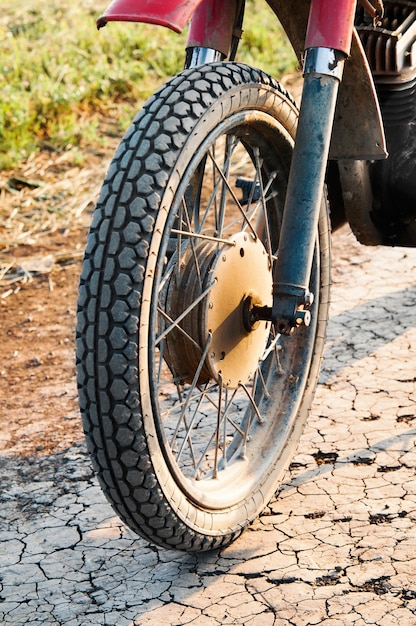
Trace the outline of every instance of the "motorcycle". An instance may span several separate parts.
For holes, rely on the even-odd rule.
[[[139,535],[166,548],[200,551],[221,547],[235,540],[270,501],[294,453],[308,415],[321,366],[329,304],[331,231],[347,221],[358,240],[365,245],[416,246],[416,200],[414,153],[416,58],[416,2],[412,0],[372,0],[298,0],[296,6],[283,0],[268,0],[304,67],[301,108],[274,77],[235,60],[243,28],[245,0],[114,0],[97,22],[100,28],[114,20],[157,23],[180,32],[190,20],[184,71],[166,82],[144,105],[123,138],[106,175],[92,221],[80,280],[77,331],[77,364],[80,405],[87,444],[102,489],[120,518]]]

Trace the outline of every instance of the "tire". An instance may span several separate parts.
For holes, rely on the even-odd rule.
[[[271,305],[273,267],[277,261],[279,230],[298,115],[294,102],[276,81],[262,72],[237,63],[221,63],[185,71],[164,85],[147,103],[126,134],[109,168],[92,221],[80,283],[77,331],[77,363],[80,404],[88,448],[103,491],[122,520],[138,534],[163,547],[193,551],[207,550],[229,544],[260,513],[272,496],[294,452],[308,414],[321,364],[328,310],[330,256],[329,225],[326,202],[322,203],[310,288],[314,295],[311,325],[288,336],[278,336],[268,322],[249,322],[252,305]]]

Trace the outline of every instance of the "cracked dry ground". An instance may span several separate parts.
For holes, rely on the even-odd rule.
[[[416,625],[416,480],[415,476],[416,250],[359,247],[346,227],[334,236],[333,304],[325,360],[313,410],[296,456],[274,501],[236,543],[221,551],[196,556],[159,550],[134,536],[115,517],[96,484],[85,450],[77,412],[72,343],[78,263],[39,279],[4,300],[0,310],[3,331],[1,393],[1,487],[0,556],[1,578],[0,624],[38,624],[75,626],[222,625],[270,626],[323,624],[327,626]]]

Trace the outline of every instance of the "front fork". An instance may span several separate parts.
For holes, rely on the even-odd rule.
[[[339,84],[342,76],[345,55],[337,50],[321,47],[306,50],[304,70],[304,84],[296,140],[292,158],[279,244],[278,259],[275,270],[273,285],[273,303],[270,317],[280,334],[289,334],[295,328],[302,325],[308,326],[310,322],[309,308],[313,301],[315,295],[309,291],[310,277],[317,234],[318,223],[323,193],[327,162]]]
[[[349,56],[353,28],[356,0],[311,0],[307,32],[305,41],[304,84],[297,131],[290,172],[279,244],[278,258],[273,283],[273,307],[255,307],[252,313],[254,319],[272,320],[280,334],[288,334],[301,325],[310,325],[309,308],[315,295],[309,292],[310,279],[326,170],[339,85],[342,77],[345,60]],[[195,66],[208,61],[220,61],[227,53],[218,43],[230,37],[230,24],[236,11],[234,2],[225,3],[220,0],[203,0],[197,13],[192,20],[188,44],[192,53],[188,58],[187,67]],[[213,20],[213,13],[221,14],[225,5],[231,12],[228,19],[221,21],[222,35],[213,43],[220,29],[218,19]],[[210,34],[210,24],[216,24],[218,28],[212,29]]]
[[[339,85],[342,78],[344,63],[350,51],[356,0],[312,0],[305,44],[304,84],[296,140],[292,160],[279,243],[279,254],[274,277],[271,319],[280,333],[287,334],[299,325],[310,325],[309,308],[315,295],[309,292],[310,279],[320,210]],[[266,310],[264,317],[269,316]]]

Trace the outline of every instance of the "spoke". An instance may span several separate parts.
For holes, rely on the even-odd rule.
[[[200,267],[197,255],[195,249],[195,243],[193,238],[190,238],[189,241],[191,247],[192,253],[194,260],[196,271],[198,278],[199,284],[202,288],[202,283]],[[191,224],[190,224],[188,211],[186,206],[184,198],[182,198],[183,211],[186,217],[186,225],[188,230],[184,232],[191,232]]]
[[[206,297],[213,287],[216,281],[213,281],[205,291],[200,294],[186,310],[182,312],[176,320],[172,320],[172,322],[169,327],[164,330],[155,341],[155,346],[158,346],[161,341],[175,328],[180,328],[178,325],[181,320],[183,319]],[[163,310],[159,309],[161,314],[169,318],[169,317]]]
[[[201,393],[192,417],[188,427],[187,421],[184,415],[183,420],[185,427],[186,433],[181,445],[178,451],[176,458],[178,463],[182,455],[184,449],[187,443],[192,457],[192,462],[195,469],[196,465],[196,458],[194,453],[192,441],[191,436],[191,432],[193,428],[195,421],[197,417],[200,406],[204,398],[204,393]],[[172,448],[177,437],[180,425],[180,419],[173,435],[171,443]]]
[[[195,196],[193,200],[193,206],[194,226],[196,232],[200,229],[200,221],[199,223],[200,213],[201,197],[206,166],[207,158],[205,154],[198,166],[194,175],[198,174],[198,180],[196,186],[196,191]]]
[[[176,245],[176,247],[177,263],[175,264],[175,268],[176,278],[178,282],[180,279],[180,268],[181,254],[182,246],[181,229],[178,234]],[[181,225],[182,223],[182,219],[183,203],[181,203],[180,208],[180,210],[178,218],[178,224]]]
[[[198,230],[200,233],[205,226],[212,209],[215,217],[216,215],[216,203],[217,193],[221,183],[220,177],[215,183],[215,175],[213,175],[213,188],[203,216],[199,222],[199,226]]]
[[[170,267],[167,263],[167,269],[161,280],[159,287],[159,293],[163,292],[164,288],[166,284],[170,279],[173,273],[174,269],[174,265],[170,263]]]
[[[161,383],[161,381],[162,369],[164,360],[163,353],[164,344],[163,343],[161,347],[159,350],[159,359],[157,365],[157,383],[158,387]],[[165,380],[164,383],[165,385]]]
[[[212,169],[212,190],[203,216],[201,220],[197,220],[195,215],[195,231],[201,232],[206,223],[208,217],[212,208],[214,216],[214,221],[215,227],[218,233],[220,232],[220,218],[218,214],[217,201],[218,191],[222,182],[222,178],[216,176],[216,169],[211,159]],[[204,171],[206,171],[206,162],[209,154],[204,155]],[[223,167],[229,167],[227,160]],[[199,209],[200,207],[200,203],[194,208]],[[231,158],[232,154],[230,154],[229,159]],[[215,150],[215,144],[213,149]]]
[[[254,400],[254,399],[248,389],[244,384],[240,382],[239,386],[244,390],[257,416],[259,423],[263,423],[264,421]]]
[[[191,441],[189,444],[189,450],[193,465],[195,466],[196,462],[195,452],[194,451],[193,446]],[[183,403],[182,395],[180,386],[176,383],[177,392],[180,405]],[[174,453],[174,448],[173,450],[175,438],[176,433],[175,433],[172,439],[171,446],[172,453]],[[185,425],[185,429],[188,431],[188,427],[186,417],[185,415],[183,419]],[[181,453],[178,453],[176,458],[177,462]]]
[[[256,377],[260,379],[261,385],[266,398],[270,398],[272,396],[271,395],[268,390],[267,385],[260,367],[258,367]],[[255,381],[255,384],[257,384],[257,381]]]
[[[158,307],[158,313],[162,316],[168,321],[170,325],[164,332],[166,337],[166,330],[169,332],[175,328],[195,346],[199,349],[201,349],[199,344],[181,327],[178,325],[178,321],[175,322],[164,310]],[[164,337],[160,336],[155,343],[156,347]],[[162,357],[162,348],[159,348],[161,355]]]
[[[200,472],[202,463],[205,459],[214,439],[215,435],[215,431],[214,431],[204,449],[200,455],[200,459],[195,468],[194,474],[193,475],[194,479],[198,479],[198,472]]]
[[[183,375],[177,374],[175,373],[177,372],[172,372],[173,376],[168,378],[160,379],[160,381],[158,381],[158,386],[160,387],[163,385],[173,385],[177,386],[183,382]],[[167,409],[161,414],[164,416],[168,416],[176,407],[176,406],[171,409]]]
[[[211,158],[212,175],[212,179],[214,184],[213,187],[213,197],[212,195],[213,203],[212,201],[214,216],[214,224],[216,230],[218,227],[219,216],[218,215],[218,191],[220,188],[222,181],[221,177],[216,175],[218,174],[213,161]],[[214,155],[216,151],[217,145],[215,142],[211,150]],[[209,151],[206,156],[209,157]]]
[[[172,441],[172,445],[175,440],[180,427],[181,422],[186,423],[186,412],[191,401],[192,401],[194,389],[196,388],[199,376],[205,361],[211,342],[212,338],[212,334],[209,332],[206,344],[199,363],[197,367],[191,384],[189,388],[187,397],[178,420],[174,435]]]
[[[269,190],[277,175],[277,172],[272,172],[269,177],[269,179],[265,187],[262,186],[262,181],[261,174],[259,171],[258,176],[256,172],[256,180],[259,176],[259,183],[261,187],[261,193],[260,197],[256,202],[252,210],[250,217],[251,220],[258,211],[259,207],[263,207],[264,216],[266,213],[266,206],[267,202],[277,196],[278,192],[274,190],[267,196]]]
[[[225,216],[225,211],[227,200],[227,189],[231,189],[231,188],[228,182],[231,162],[231,158],[238,140],[234,136],[226,135],[225,146],[224,163],[222,171],[222,177],[223,183],[221,187],[220,208],[217,224],[217,231],[219,236],[222,236]]]
[[[252,182],[249,196],[247,202],[247,214],[252,204],[254,195],[256,188],[256,184],[258,181],[260,185],[259,179],[260,177],[258,172],[256,171],[254,178]],[[255,204],[255,208],[259,205],[259,201],[257,200]]]
[[[199,233],[188,231],[181,231],[176,229],[172,229],[171,233],[179,234],[185,237],[201,239],[201,240],[212,241],[216,243],[220,243],[231,246],[235,246],[236,244],[235,242],[227,239],[221,239],[217,237],[211,236],[203,235]]]
[[[178,388],[178,391],[179,404],[176,404],[169,409],[165,411],[164,415],[165,417],[177,412],[178,409],[182,410],[185,402],[182,398],[182,393],[181,394]],[[215,384],[202,391],[198,388],[199,392],[193,395],[193,400],[196,401],[204,400],[208,399],[207,393],[213,391],[214,387],[217,387],[216,382]],[[178,387],[177,383],[181,384],[182,378],[178,376],[164,381],[164,384],[173,383],[177,387]]]
[[[220,436],[221,414],[222,405],[223,387],[223,383],[221,375],[219,373],[219,398],[217,414],[217,421],[215,437],[214,467],[213,474],[214,479],[218,477],[218,456],[220,441]],[[224,443],[225,446],[225,440]]]
[[[278,334],[273,340],[270,344],[265,350],[263,354],[260,359],[261,362],[265,361],[271,352],[274,351],[278,341],[280,340],[282,334]]]
[[[239,389],[235,389],[230,399],[226,404],[223,415],[223,419],[227,421],[241,436],[243,432],[235,422],[229,417],[228,416],[229,410],[231,409],[233,401]]]
[[[226,418],[226,412],[224,413],[223,422],[223,466],[225,470],[227,467],[227,459],[226,455],[227,447],[227,426],[228,420],[224,418]],[[226,390],[226,401],[228,394],[228,390]]]
[[[208,386],[209,383],[206,384],[205,390],[200,393],[198,399],[198,395],[194,396],[194,401],[198,400],[196,407],[189,426],[185,423],[186,433],[180,448],[176,457],[176,459],[178,462],[181,456],[189,439],[189,447],[191,451],[193,463],[194,468],[196,468],[196,461],[195,456],[193,453],[193,448],[191,436],[191,432],[194,426],[200,407],[202,403],[205,399]],[[179,430],[180,422],[179,420],[174,435],[175,439]],[[173,444],[174,439],[172,439]]]
[[[268,216],[267,210],[267,206],[265,200],[265,191],[263,187],[263,182],[261,174],[261,170],[263,164],[259,154],[259,149],[256,145],[254,152],[256,167],[257,174],[259,179],[260,191],[260,198],[262,206],[264,218],[265,233],[266,239],[266,249],[268,253],[269,257],[270,267],[272,266],[272,248],[270,232]]]
[[[255,206],[251,207],[249,203],[247,206],[251,208],[245,212],[246,222],[242,228],[242,232],[246,230],[247,224],[249,222],[251,223],[258,212],[263,203],[260,199],[256,201]],[[264,189],[264,194],[266,194],[270,188],[277,174],[275,171],[270,176],[266,186]],[[227,224],[228,225],[224,228],[224,232],[230,229],[242,219],[238,216],[237,218]],[[269,194],[265,198],[266,203],[278,195],[278,191],[273,191]],[[271,257],[274,259],[277,257]]]
[[[252,422],[252,418],[253,412],[250,407],[249,409],[248,407],[247,413],[247,417],[246,421],[245,430],[243,434],[242,449],[243,453],[243,457],[247,456],[246,455],[247,446],[247,442],[249,438],[249,433]]]
[[[220,175],[224,183],[228,189],[236,205],[240,212],[248,227],[252,232],[254,238],[257,239],[257,234],[255,230],[250,222],[247,218],[247,216],[235,193],[218,164],[211,150],[210,149],[209,154],[216,169]]]
[[[244,433],[234,422],[234,421],[227,417],[229,409],[232,405],[233,400],[238,390],[236,389],[233,393],[231,398],[228,403],[227,403],[221,419],[221,421],[226,420],[240,435],[244,437]],[[197,474],[200,470],[202,463],[206,457],[215,437],[216,437],[217,429],[215,429],[210,438],[204,449],[200,455],[200,459],[195,469],[194,478],[196,478]],[[218,412],[218,404],[213,403],[216,407]]]

